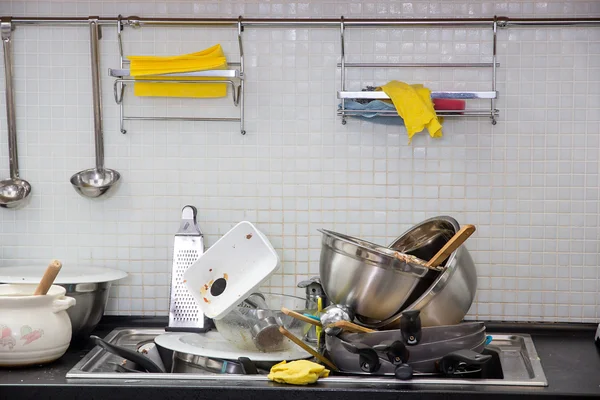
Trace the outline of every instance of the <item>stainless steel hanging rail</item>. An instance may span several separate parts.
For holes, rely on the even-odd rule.
[[[437,19],[344,19],[345,26],[360,26],[364,27],[373,26],[472,26],[486,27],[492,25],[496,21],[499,27],[516,26],[526,27],[531,26],[595,26],[600,25],[600,17],[590,18],[522,18],[498,17],[497,19],[491,18],[459,18]],[[143,18],[135,16],[130,16],[119,20],[125,24],[135,26],[147,25],[164,26],[199,26],[214,25],[235,26],[239,23],[239,18],[206,18],[202,19],[186,18]],[[242,18],[243,26],[306,26],[339,27],[340,18],[306,18],[290,19]],[[12,22],[16,25],[85,25],[89,22],[87,17],[13,17]],[[119,22],[118,18],[98,18],[98,24],[115,24]]]

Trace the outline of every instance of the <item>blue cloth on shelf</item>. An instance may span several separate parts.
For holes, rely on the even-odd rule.
[[[348,115],[354,117],[361,117],[366,118],[375,123],[380,123],[390,125],[404,125],[404,121],[400,116],[381,114],[377,111],[396,111],[395,105],[379,100],[374,100],[368,103],[363,104],[355,101],[346,99],[344,103],[345,109],[349,111],[353,110],[372,111],[372,112],[361,113],[360,115]],[[341,109],[341,102],[338,107]]]

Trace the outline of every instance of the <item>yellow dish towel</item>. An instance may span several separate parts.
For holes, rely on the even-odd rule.
[[[157,77],[152,75],[209,70],[227,69],[227,61],[221,46],[218,44],[207,49],[194,53],[177,56],[160,57],[156,56],[130,56],[130,74],[137,79],[134,88],[134,95],[139,96],[166,97],[198,97],[207,98],[224,97],[227,93],[227,83],[220,84],[209,83],[205,84],[193,83],[188,84],[182,83],[143,83],[138,81],[159,79],[164,81],[173,80],[188,80],[192,81],[213,80],[223,80],[223,78],[199,77]]]
[[[381,88],[391,99],[399,115],[403,118],[407,131],[410,143],[414,134],[418,133],[427,128],[431,137],[436,138],[442,137],[442,126],[435,112],[431,98],[431,91],[420,84],[411,85],[398,81],[393,80],[381,87]]]
[[[330,371],[321,365],[307,360],[298,360],[287,363],[284,361],[273,366],[270,371],[267,379],[280,383],[286,383],[296,385],[305,385],[315,383],[320,378],[328,377]]]

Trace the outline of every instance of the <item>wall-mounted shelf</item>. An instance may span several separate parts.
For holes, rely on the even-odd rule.
[[[236,69],[230,70],[209,70],[189,72],[177,73],[166,74],[152,75],[154,77],[210,77],[233,78],[240,78],[240,71]],[[122,78],[132,78],[129,69],[109,69],[109,76],[113,77]],[[187,80],[186,83],[190,83]]]
[[[156,116],[146,117],[125,115],[124,108],[124,97],[125,89],[128,83],[135,83],[137,78],[131,76],[129,69],[124,67],[130,62],[123,56],[123,47],[121,34],[124,24],[119,17],[117,28],[120,62],[120,68],[108,69],[108,74],[115,79],[113,87],[115,102],[119,105],[120,127],[121,134],[127,133],[124,123],[128,121],[158,120],[163,121],[197,121],[220,122],[240,122],[240,134],[245,135],[244,122],[244,56],[241,36],[243,29],[240,18],[237,24],[238,32],[238,43],[241,61],[228,63],[228,66],[238,66],[238,69],[209,70],[150,75],[146,76],[136,82],[165,84],[225,84],[229,85],[234,106],[239,108],[239,117],[190,117],[168,116]],[[190,77],[214,78],[214,80],[207,79],[199,80],[189,80]]]
[[[495,91],[474,91],[470,92],[462,91],[431,91],[431,98],[434,99],[496,99],[499,94]],[[383,100],[391,100],[383,91],[339,91],[337,97],[340,99],[360,99]]]
[[[357,109],[347,109],[345,105],[347,100],[390,100],[389,96],[382,91],[346,91],[346,68],[492,68],[491,90],[487,91],[431,91],[431,99],[457,99],[464,100],[481,99],[490,101],[490,107],[460,110],[436,110],[437,115],[451,117],[474,117],[486,116],[490,118],[493,125],[497,123],[496,118],[499,114],[499,110],[495,106],[495,102],[498,97],[498,92],[496,88],[496,70],[499,65],[496,60],[497,38],[497,29],[500,23],[495,17],[492,24],[493,34],[493,53],[491,62],[461,63],[368,63],[346,62],[345,57],[345,22],[343,17],[340,22],[341,56],[341,62],[337,64],[341,71],[341,90],[337,92],[337,98],[342,101],[337,113],[342,119],[342,124],[346,124],[346,116],[376,115],[381,116],[397,116],[398,114],[395,110]]]

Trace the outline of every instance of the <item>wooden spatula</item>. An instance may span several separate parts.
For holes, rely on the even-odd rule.
[[[53,283],[60,270],[62,266],[61,262],[57,260],[52,260],[48,266],[40,282],[34,291],[34,295],[46,295],[49,289]]]
[[[474,233],[476,229],[474,225],[467,224],[463,226],[428,262],[411,255],[397,252],[395,257],[405,262],[420,265],[433,270],[441,270],[440,265],[461,245]]]

